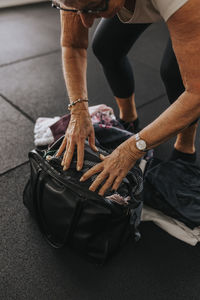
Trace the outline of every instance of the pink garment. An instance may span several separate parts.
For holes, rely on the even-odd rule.
[[[52,133],[54,138],[54,142],[58,140],[60,137],[64,135],[70,121],[71,115],[69,114],[62,116],[60,120],[52,125],[51,127],[50,125],[50,129]]]
[[[124,197],[123,197],[117,193],[114,194],[110,196],[108,196],[105,198],[111,201],[115,202],[121,205],[126,205],[130,204],[127,202],[130,201],[130,196]]]
[[[93,124],[100,123],[107,125],[111,125],[112,121],[115,120],[116,120],[116,118],[115,116],[112,108],[104,104],[102,104],[98,105],[89,107],[89,113],[91,117],[92,121]]]
[[[113,126],[115,121],[117,122],[112,108],[104,104],[99,104],[101,105],[91,106],[89,108],[89,113],[91,117],[92,123],[93,124],[100,123],[106,126]],[[50,127],[52,133],[54,138],[54,142],[59,139],[59,138],[65,134],[67,128],[70,121],[70,114],[68,114],[63,116],[60,120],[51,126]]]

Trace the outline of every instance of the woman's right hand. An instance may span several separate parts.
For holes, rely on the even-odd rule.
[[[88,137],[89,146],[95,151],[99,151],[98,150],[95,145],[95,137],[94,128],[92,124],[90,115],[89,114],[88,109],[82,109],[71,112],[71,118],[62,143],[56,155],[56,156],[60,156],[65,150],[62,162],[63,170],[67,170],[70,166],[74,152],[76,146],[77,148],[77,170],[79,171],[82,169],[84,160],[84,149],[85,141]]]

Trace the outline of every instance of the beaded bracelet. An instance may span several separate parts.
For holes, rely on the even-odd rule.
[[[88,99],[79,99],[75,101],[74,101],[68,105],[68,110],[72,110],[70,109],[78,103],[84,102],[88,102]]]

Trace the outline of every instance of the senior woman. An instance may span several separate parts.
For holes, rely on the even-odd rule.
[[[134,165],[136,161],[144,155],[147,149],[153,148],[177,134],[178,134],[178,143],[183,152],[190,153],[193,146],[196,129],[196,124],[192,126],[187,127],[200,116],[200,4],[199,0],[99,0],[90,1],[88,0],[62,0],[63,8],[71,12],[68,12],[71,16],[67,18],[62,13],[62,22],[65,22],[64,31],[61,35],[65,37],[63,47],[63,51],[64,73],[71,105],[71,120],[64,140],[58,152],[58,155],[65,151],[62,163],[64,169],[69,168],[75,146],[77,146],[77,170],[82,168],[84,156],[84,141],[87,137],[91,146],[95,151],[94,132],[88,112],[86,81],[86,70],[87,60],[86,55],[88,28],[92,26],[94,19],[100,17],[111,18],[117,13],[120,19],[127,21],[143,23],[152,23],[163,18],[166,22],[169,29],[174,51],[177,58],[185,89],[175,102],[154,121],[138,133],[115,149],[108,157],[102,157],[102,162],[89,170],[81,179],[82,181],[86,180],[95,173],[99,173],[96,179],[90,187],[90,190],[95,191],[103,181],[105,181],[98,194],[103,195],[108,188],[117,189],[123,178]]]

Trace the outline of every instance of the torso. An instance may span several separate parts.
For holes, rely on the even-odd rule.
[[[136,0],[126,0],[124,7],[129,10],[129,11],[134,12]]]
[[[167,22],[168,18],[189,0],[127,0],[124,7],[119,11],[118,16],[120,20],[124,23],[154,23],[159,21],[163,19]]]

